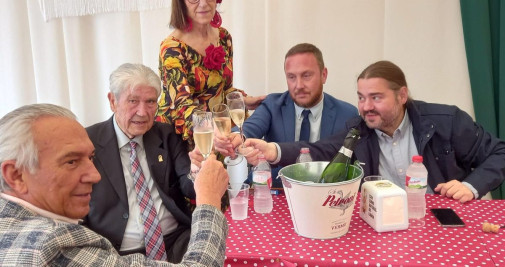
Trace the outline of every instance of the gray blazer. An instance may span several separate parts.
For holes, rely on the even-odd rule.
[[[180,264],[172,264],[167,262],[153,261],[138,253],[120,257],[110,242],[103,237],[83,226],[54,220],[38,215],[27,209],[13,202],[0,198],[0,239],[6,242],[0,242],[0,266],[214,266],[218,267],[223,266],[228,228],[226,219],[220,210],[212,206],[204,205],[197,207],[194,212],[190,242],[188,246],[188,250]]]

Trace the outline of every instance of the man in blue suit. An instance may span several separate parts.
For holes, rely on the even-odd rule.
[[[344,128],[345,121],[358,115],[357,108],[346,102],[337,99],[323,92],[323,86],[326,81],[328,72],[323,60],[322,53],[316,46],[306,43],[296,45],[289,50],[285,56],[284,68],[288,87],[288,92],[270,94],[243,124],[244,135],[248,138],[261,138],[269,142],[292,142],[302,140],[310,142],[315,142],[336,133]],[[233,149],[241,143],[239,134],[232,134],[231,139],[216,137],[215,142],[216,150],[226,155],[233,154]],[[273,188],[283,188],[279,179],[275,179],[280,168],[272,170]]]

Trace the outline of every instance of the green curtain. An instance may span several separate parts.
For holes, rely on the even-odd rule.
[[[505,140],[505,1],[499,0],[460,0],[465,45],[473,99],[476,121],[484,127],[488,131]],[[492,192],[493,199],[505,199],[505,182],[499,188]]]

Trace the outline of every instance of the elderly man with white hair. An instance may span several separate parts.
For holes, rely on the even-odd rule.
[[[197,206],[192,216],[191,236],[187,251],[180,264],[174,265],[164,261],[151,260],[139,253],[121,257],[107,239],[79,224],[79,220],[89,212],[89,205],[93,185],[100,181],[101,177],[93,163],[95,149],[85,130],[76,120],[74,115],[67,109],[49,104],[35,104],[21,107],[9,113],[0,119],[0,188],[0,266],[35,266],[58,265],[103,266],[222,266],[224,260],[225,244],[228,228],[225,218],[219,209],[222,196],[226,190],[228,176],[221,163],[212,156],[205,162],[195,181],[196,202]]]
[[[188,156],[187,146],[171,124],[155,122],[154,118],[159,105],[157,101],[161,91],[161,82],[159,76],[150,68],[142,64],[124,63],[111,73],[109,80],[109,91],[107,95],[111,110],[114,114],[108,119],[85,128],[96,150],[94,164],[103,179],[94,185],[90,203],[90,211],[84,219],[83,224],[108,239],[121,255],[136,253],[142,253],[153,259],[166,259],[174,263],[180,262],[187,248],[191,230],[191,211],[185,198],[194,200],[193,182],[187,178],[190,168],[190,160]]]

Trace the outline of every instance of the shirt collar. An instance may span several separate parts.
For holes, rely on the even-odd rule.
[[[74,219],[59,215],[35,206],[32,204],[22,199],[18,198],[14,196],[3,193],[0,193],[0,196],[5,199],[12,202],[16,203],[33,212],[41,216],[59,221],[64,222],[75,224],[79,224],[82,220],[78,219]]]
[[[127,136],[126,136],[117,123],[117,122],[114,115],[113,118],[113,122],[114,128],[116,135],[118,143],[118,148],[120,149],[126,145],[128,145],[131,140],[133,140],[142,148],[144,148],[143,141],[143,136],[136,136],[132,139],[131,139]]]
[[[323,107],[324,95],[323,93],[322,96],[322,97],[319,103],[318,103],[314,106],[310,108],[309,109],[311,112],[312,116],[316,119],[318,119],[319,116],[321,116]],[[301,119],[303,110],[308,109],[299,106],[295,103],[294,104],[295,108],[295,112],[296,118]]]
[[[411,123],[410,119],[409,118],[407,110],[405,108],[405,112],[404,117],[401,123],[398,128],[394,131],[393,136],[398,135],[404,135],[402,134],[408,133],[408,128]],[[379,129],[375,129],[375,131],[378,137],[380,138],[384,138],[388,137],[388,135],[380,130]]]

